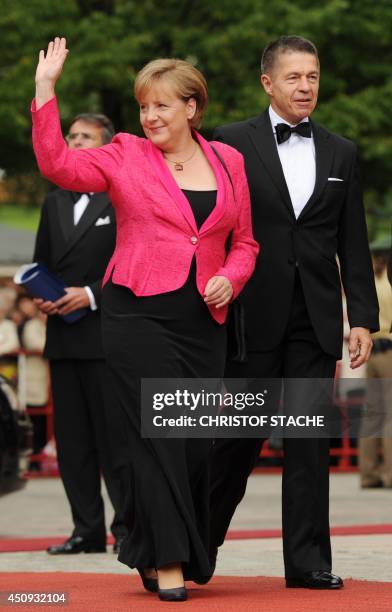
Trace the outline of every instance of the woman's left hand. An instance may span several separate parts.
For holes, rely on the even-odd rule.
[[[209,305],[215,305],[216,308],[220,308],[228,304],[232,297],[233,293],[233,288],[231,282],[224,276],[214,276],[209,279],[206,285],[204,294],[205,296],[204,301]]]

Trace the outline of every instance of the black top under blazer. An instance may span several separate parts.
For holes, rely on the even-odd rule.
[[[379,328],[378,306],[370,255],[357,159],[356,147],[351,141],[334,134],[311,122],[316,154],[316,180],[314,192],[296,220],[280,161],[268,110],[263,115],[242,122],[219,127],[213,137],[234,147],[243,154],[251,197],[254,236],[261,246],[254,274],[239,298],[245,309],[246,342],[248,350],[273,350],[282,339],[288,321],[297,269],[300,277],[310,318],[320,345],[325,352],[338,358],[342,355],[343,327],[341,281],[336,256],[338,254],[342,280],[347,300],[350,327],[360,326],[375,331]],[[341,178],[343,181],[328,181],[328,177]]]
[[[79,196],[68,191],[57,189],[48,194],[43,205],[35,246],[34,261],[45,264],[50,270],[61,277],[68,286],[89,286],[93,293],[98,307],[97,311],[88,311],[87,315],[75,323],[69,324],[56,315],[48,317],[46,344],[44,354],[48,359],[103,359],[100,316],[101,284],[108,262],[114,250],[116,232],[114,211],[106,194],[102,193],[93,194],[85,211],[75,227],[73,220],[73,207]],[[106,221],[109,216],[110,223],[95,224],[99,218]]]

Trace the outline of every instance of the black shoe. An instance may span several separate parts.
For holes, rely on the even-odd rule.
[[[47,553],[51,555],[66,554],[77,554],[82,552],[87,553],[99,553],[106,552],[106,544],[98,544],[94,542],[88,540],[80,536],[72,536],[61,544],[51,546],[47,548]]]
[[[382,481],[380,480],[372,483],[366,484],[361,484],[361,488],[364,489],[384,488],[383,487],[384,485]]]
[[[187,591],[185,587],[176,587],[178,588],[164,589],[158,588],[158,596],[161,601],[167,601],[178,602],[187,600]]]
[[[158,579],[156,578],[149,578],[145,576],[144,571],[144,570],[140,568],[136,568],[141,578],[144,588],[148,591],[154,593],[158,592],[159,588],[158,587]]]
[[[119,554],[123,541],[124,543],[125,537],[123,534],[122,536],[120,536],[116,537],[113,546],[113,553],[118,554]]]
[[[314,571],[305,573],[303,576],[296,578],[286,578],[286,588],[298,588],[321,589],[341,589],[344,585],[343,580],[338,576],[326,571]]]

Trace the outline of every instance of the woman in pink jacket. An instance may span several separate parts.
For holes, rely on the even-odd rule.
[[[223,376],[226,345],[225,321],[229,302],[235,299],[253,272],[258,246],[252,235],[249,195],[242,156],[229,146],[217,142],[211,145],[194,129],[200,125],[207,102],[207,87],[203,74],[186,62],[174,59],[154,60],[142,69],[135,81],[135,96],[140,107],[140,120],[146,139],[123,133],[116,136],[110,144],[94,149],[69,149],[63,140],[54,89],[68,52],[65,39],[57,38],[40,54],[36,77],[36,96],[32,106],[34,150],[42,174],[62,188],[80,192],[107,191],[116,211],[117,244],[105,275],[103,293],[103,334],[105,351],[119,402],[124,411],[129,445],[129,471],[130,487],[127,509],[129,534],[121,549],[119,561],[138,569],[147,590],[158,591],[162,600],[180,601],[187,598],[183,579],[206,583],[211,572],[208,556],[208,459],[211,441],[204,439],[165,439],[143,438],[140,434],[140,378],[202,378]],[[226,253],[226,243],[230,235],[230,250]]]

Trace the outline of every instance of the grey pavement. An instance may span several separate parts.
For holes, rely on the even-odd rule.
[[[13,264],[23,264],[31,262],[32,255],[33,255],[36,232],[30,230],[13,228],[3,223],[0,223],[0,263],[4,265],[5,263]]]
[[[59,479],[36,479],[30,481],[25,490],[0,499],[0,538],[19,538],[59,536],[59,541],[70,534],[72,526],[67,503]],[[332,474],[331,479],[331,526],[382,524],[392,524],[392,489],[360,490],[357,474]],[[346,578],[388,581],[392,582],[392,534],[333,536],[332,541],[335,572]],[[282,543],[280,538],[262,538],[264,539],[228,540],[220,550],[217,566],[217,574],[244,576],[283,576]],[[70,571],[116,573],[130,573],[129,569],[118,562],[112,553],[51,557],[45,552],[0,553],[0,571]],[[280,505],[280,475],[257,474],[250,477],[247,493],[232,522],[231,529],[275,529],[280,527],[281,516]],[[113,514],[105,492],[108,525]]]

